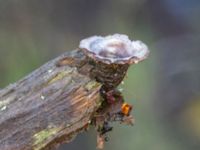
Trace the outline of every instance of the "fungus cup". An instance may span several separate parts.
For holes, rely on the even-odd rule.
[[[121,83],[121,82],[126,74],[128,67],[132,64],[136,64],[141,61],[147,58],[149,51],[147,47],[143,42],[139,41],[133,41],[129,40],[128,36],[120,34],[111,35],[104,37],[98,36],[94,36],[81,40],[79,47],[83,52],[86,56],[86,62],[92,66],[92,68],[89,73],[91,77],[95,79],[102,84],[101,91],[101,95],[104,100],[100,107],[98,109],[93,117],[92,122],[95,126],[97,130],[98,134],[97,139],[97,148],[102,149],[107,138],[106,133],[111,131],[113,127],[109,125],[111,122],[116,121],[130,125],[133,125],[134,121],[133,117],[130,113],[132,109],[132,105],[127,104],[124,100],[122,95],[120,91],[115,88]]]
[[[93,64],[95,65],[95,68],[91,74],[92,76],[96,78],[97,81],[103,83],[104,89],[106,90],[110,90],[114,88],[120,84],[124,77],[127,71],[128,67],[132,64],[136,64],[141,61],[147,58],[149,51],[147,47],[143,42],[139,41],[130,41],[127,35],[119,34],[113,34],[115,35],[104,36],[106,37],[98,36],[93,36],[82,40],[80,43],[79,47]]]

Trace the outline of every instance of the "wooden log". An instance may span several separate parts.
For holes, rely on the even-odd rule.
[[[21,80],[5,88],[0,91],[0,150],[29,150],[54,149],[59,146],[62,142],[70,142],[74,136],[85,129],[90,121],[95,125],[102,141],[97,143],[97,147],[103,148],[104,134],[113,128],[108,126],[109,121],[121,121],[121,123],[132,124],[133,117],[129,115],[133,107],[124,102],[123,97],[115,88],[120,84],[127,72],[129,65],[137,63],[147,58],[149,52],[147,46],[140,41],[130,41],[126,35],[115,34],[114,36],[100,37],[94,36],[81,41],[79,46],[82,50],[76,50],[66,53],[47,63]],[[117,106],[115,111],[114,104]]]
[[[83,131],[85,127],[91,119],[92,115],[97,109],[101,103],[99,91],[101,87],[101,84],[90,78],[90,76],[86,74],[91,71],[92,67],[87,63],[87,59],[82,52],[78,50],[73,50],[75,51],[68,52],[47,63],[21,80],[8,86],[0,91],[0,150],[29,150],[54,149],[64,142],[66,143],[71,141],[79,132]]]

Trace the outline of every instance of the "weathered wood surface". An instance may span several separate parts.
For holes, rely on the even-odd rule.
[[[68,52],[47,63],[21,80],[5,88],[0,91],[0,150],[25,150],[54,149],[62,143],[65,142],[69,142],[78,132],[82,131],[100,104],[100,96],[99,91],[101,84],[91,79],[87,73],[90,72],[91,66],[86,63],[87,59],[81,51],[75,50],[74,51]]]

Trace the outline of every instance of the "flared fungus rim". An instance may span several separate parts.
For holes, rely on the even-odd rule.
[[[137,63],[147,58],[149,54],[149,51],[147,46],[142,42],[138,40],[137,41],[133,41],[129,40],[128,36],[123,34],[116,34],[112,35],[109,35],[104,37],[100,36],[94,36],[81,40],[79,47],[87,56],[96,61],[99,61],[108,64],[130,64]],[[104,56],[99,53],[102,53],[103,51],[104,55],[108,55],[109,56]],[[127,56],[122,56],[122,55],[126,55]]]

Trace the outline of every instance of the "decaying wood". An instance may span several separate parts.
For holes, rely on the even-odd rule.
[[[59,146],[62,142],[68,142],[72,140],[75,135],[87,128],[89,122],[96,127],[98,133],[101,140],[97,142],[97,147],[102,148],[105,134],[113,129],[109,126],[109,122],[116,121],[120,121],[121,123],[132,124],[133,119],[130,113],[132,106],[124,102],[123,97],[116,87],[120,84],[127,72],[129,65],[139,62],[147,58],[149,52],[147,46],[140,41],[130,41],[126,35],[114,34],[116,35],[104,37],[104,41],[100,36],[100,40],[95,36],[93,37],[96,41],[91,40],[91,38],[85,39],[80,42],[80,46],[81,50],[76,50],[68,52],[49,62],[21,80],[5,88],[0,91],[0,150],[29,150],[54,149]],[[115,110],[113,106],[117,106]]]
[[[91,72],[92,67],[87,63],[87,58],[78,50],[73,50],[75,51],[68,52],[47,63],[21,80],[5,88],[0,91],[0,150],[28,150],[53,149],[62,143],[71,141],[75,135],[83,130],[90,120],[93,114],[99,106],[101,101],[99,91],[102,85],[89,77],[88,72]]]

